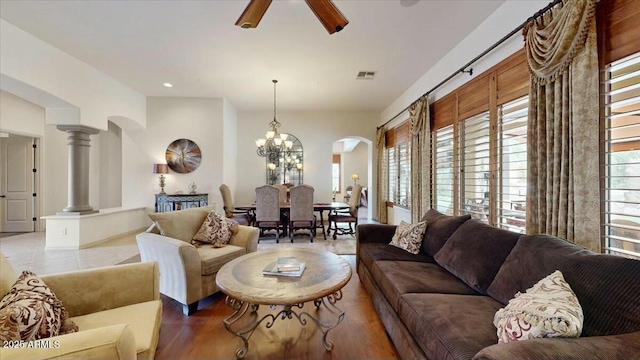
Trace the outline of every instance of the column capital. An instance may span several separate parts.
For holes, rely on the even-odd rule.
[[[58,125],[55,127],[59,130],[66,132],[79,132],[91,135],[97,134],[101,131],[100,130],[95,128],[83,125]]]

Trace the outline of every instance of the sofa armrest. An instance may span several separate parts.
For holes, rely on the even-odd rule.
[[[157,263],[150,262],[121,265],[40,276],[43,280],[63,303],[71,316],[78,316],[115,308],[159,299],[159,267]]]
[[[483,349],[475,355],[473,359],[537,359],[541,360],[568,359],[640,359],[640,331],[626,334],[573,338],[553,338],[525,340],[493,345]]]
[[[389,243],[395,233],[397,225],[379,224],[359,224],[356,230],[356,237],[357,243]]]
[[[62,358],[89,359],[136,359],[136,343],[134,333],[127,324],[118,324],[49,338],[23,343],[21,348],[0,348],[0,359],[39,359]]]
[[[239,225],[237,233],[231,237],[229,244],[245,248],[247,253],[253,252],[257,251],[257,247],[259,235],[259,229],[254,227]]]
[[[157,234],[149,233],[141,233],[136,236],[136,238],[142,261],[157,261],[160,269],[160,292],[186,305],[196,302],[202,298],[202,268],[200,256],[196,248],[192,245],[186,242],[180,240]]]

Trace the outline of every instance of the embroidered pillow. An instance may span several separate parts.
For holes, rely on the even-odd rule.
[[[568,337],[580,337],[584,318],[582,309],[576,296],[560,271],[557,270],[541,280],[524,293],[518,293],[511,299],[506,307],[498,310],[494,318],[494,324],[497,328],[499,343],[537,338]]]
[[[414,224],[409,224],[403,221],[397,226],[394,236],[389,244],[390,245],[403,249],[413,254],[418,254],[422,244],[424,234],[427,227],[427,222],[421,222]]]
[[[67,333],[75,332],[79,329],[76,324],[67,319],[68,313],[61,302],[44,282],[32,272],[23,271],[9,292],[0,301],[0,340],[6,341],[13,340],[31,341],[55,336]]]
[[[208,243],[213,245],[213,247],[221,247],[229,243],[232,235],[237,232],[239,223],[232,219],[227,218],[218,214],[214,211],[211,211],[207,216],[197,233],[194,235],[192,243],[197,246],[201,243]]]

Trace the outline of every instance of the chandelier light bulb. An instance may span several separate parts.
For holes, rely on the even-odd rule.
[[[291,149],[293,145],[293,142],[289,140],[285,141],[284,142],[287,149]]]
[[[275,164],[271,163],[270,164],[269,162],[268,167],[270,170],[275,170],[276,166]]]
[[[276,146],[281,146],[282,142],[282,139],[280,138],[274,138],[273,140]]]
[[[285,133],[281,134],[280,133],[280,138],[284,141],[286,141],[289,135],[287,134],[283,134]]]
[[[269,139],[273,139],[275,135],[275,131],[267,131],[266,134],[266,138]]]

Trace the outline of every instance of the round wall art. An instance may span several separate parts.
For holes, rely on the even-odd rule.
[[[169,167],[174,171],[178,173],[189,173],[197,169],[201,162],[201,151],[198,145],[189,139],[179,139],[174,141],[167,147],[166,154],[166,161]]]

